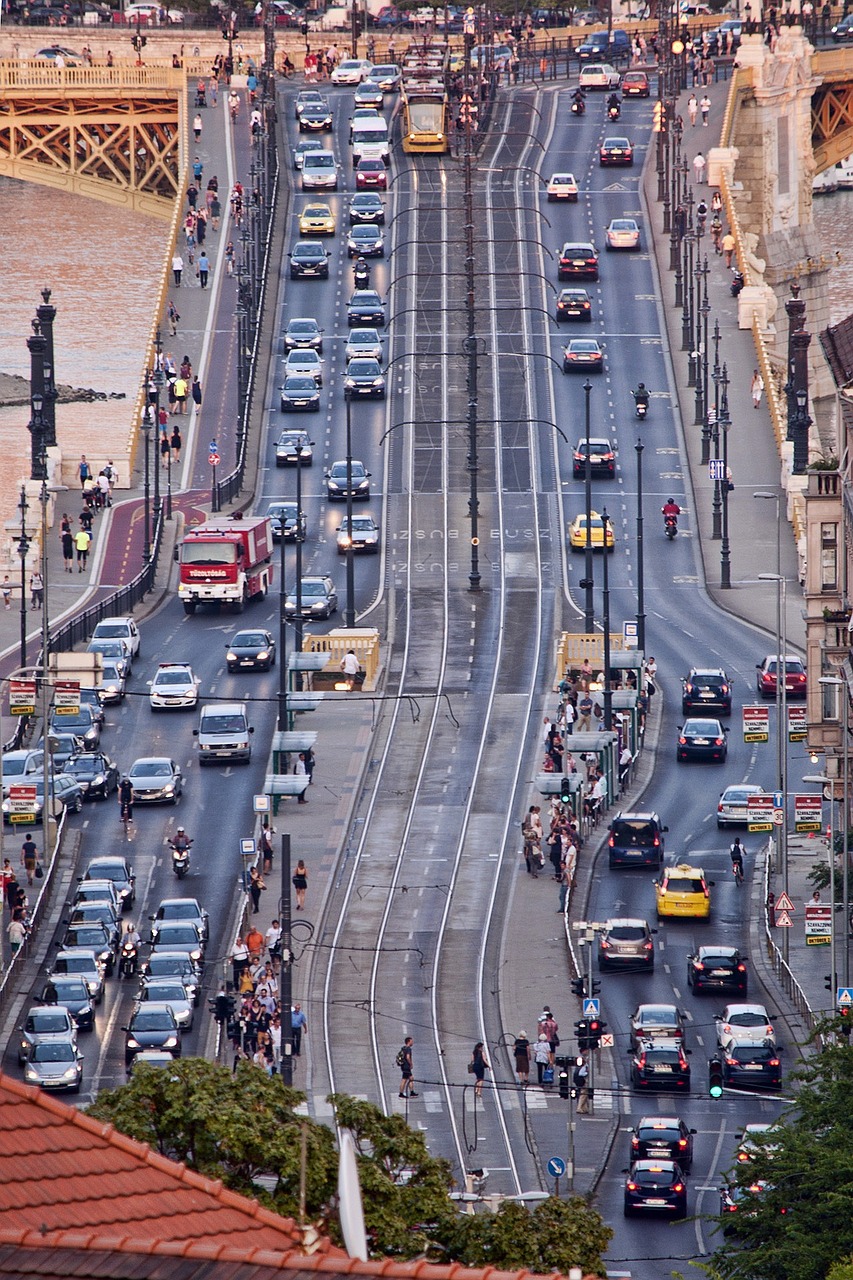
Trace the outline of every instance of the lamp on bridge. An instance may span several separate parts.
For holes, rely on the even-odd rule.
[[[30,478],[34,480],[42,480],[46,478],[46,465],[44,451],[44,420],[43,413],[45,397],[45,355],[47,347],[47,339],[41,331],[38,320],[32,320],[33,334],[26,339],[31,361],[30,380],[31,416],[28,426],[31,436],[31,463]]]
[[[793,352],[793,376],[795,407],[793,439],[793,453],[792,474],[803,475],[808,467],[809,449],[809,430],[812,420],[808,413],[809,382],[808,367],[808,352],[811,340],[811,334],[802,329],[794,333],[792,340]]]
[[[44,303],[37,307],[36,315],[46,343],[43,362],[44,378],[44,395],[43,422],[44,448],[56,447],[56,429],[55,404],[57,397],[54,369],[54,353],[53,324],[56,314],[56,308],[50,304],[51,291],[48,287],[40,291]]]

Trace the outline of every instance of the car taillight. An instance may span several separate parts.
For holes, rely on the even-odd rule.
[[[611,944],[607,940],[603,939],[600,942],[600,949],[605,950],[610,948]]]
[[[745,964],[741,963],[739,963],[737,967],[738,972],[745,972]]]
[[[715,746],[720,746],[722,745],[724,740],[721,738],[719,738],[715,739]]]
[[[706,898],[710,897],[709,896],[709,890],[707,884],[703,879],[702,883],[703,893]]]
[[[724,1210],[727,1212],[732,1213],[736,1211],[737,1207],[735,1203],[731,1201],[726,1201],[724,1205]]]
[[[721,686],[721,693],[723,694],[727,694],[728,692],[728,686],[724,684],[724,685]]]
[[[639,1150],[640,1142],[638,1138],[634,1136],[631,1140],[631,1144],[632,1150]]]
[[[685,745],[686,743],[686,739],[684,736],[680,736],[678,742],[679,740],[679,745]]]
[[[675,1183],[672,1188],[673,1191],[679,1193],[683,1191],[684,1187],[682,1183]]]
[[[648,951],[652,950],[653,946],[652,942],[648,939],[644,944],[644,950]]]
[[[638,1188],[637,1184],[629,1181],[627,1184],[627,1190],[632,1191],[636,1191]]]
[[[725,1061],[729,1066],[733,1066],[737,1065],[737,1060],[732,1057],[726,1056]]]
[[[653,846],[657,848],[660,844],[660,840],[656,835],[653,841]]]
[[[777,1057],[777,1059],[773,1059],[769,1060],[769,1066],[776,1067],[780,1065],[780,1061]]]
[[[701,971],[705,969],[704,962],[694,961],[694,969]]]
[[[587,264],[591,266],[595,265],[596,264],[596,260],[594,257],[592,258],[587,259]]]
[[[646,1054],[642,1053],[639,1059],[639,1063],[640,1068],[645,1068],[646,1064]]]
[[[745,1152],[739,1152],[737,1156],[738,1162],[748,1162],[751,1158],[749,1154]]]
[[[687,1148],[688,1144],[686,1139],[683,1138],[678,1140],[678,1147],[683,1150]]]
[[[609,838],[608,843],[609,847],[612,848],[615,846],[615,840],[612,834]]]

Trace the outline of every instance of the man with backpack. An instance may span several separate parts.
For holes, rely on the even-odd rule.
[[[395,1059],[397,1065],[401,1071],[401,1078],[399,1092],[399,1097],[416,1097],[420,1095],[412,1089],[413,1079],[413,1040],[412,1036],[407,1036]]]

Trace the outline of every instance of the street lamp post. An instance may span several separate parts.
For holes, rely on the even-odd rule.
[[[637,457],[637,521],[636,525],[637,541],[637,641],[638,649],[641,653],[645,652],[644,574],[643,513],[642,464],[642,456],[644,448],[642,441],[638,439],[635,449]]]
[[[603,631],[604,717],[604,727],[606,731],[612,730],[612,691],[610,633],[610,602],[607,533],[609,523],[606,507],[602,507],[603,539]]]
[[[152,406],[148,401],[147,389],[150,381],[150,370],[146,369],[145,383],[146,387],[146,402],[141,423],[145,444],[144,471],[144,548],[143,557],[146,564],[150,562],[151,556],[150,494],[150,440],[153,423]]]
[[[285,518],[283,510],[279,516],[280,526],[280,578],[279,601],[279,649],[278,730],[284,732],[287,728],[287,689],[288,673],[287,660],[286,573]],[[295,537],[298,541],[300,534],[300,521],[298,508],[297,510]]]
[[[729,381],[726,365],[724,363],[720,380],[722,388],[718,426],[722,431],[723,452],[722,459],[722,527],[721,556],[721,589],[731,589],[731,562],[729,532],[729,501],[730,483],[728,477],[728,434],[731,424],[728,405],[727,392]]]
[[[355,596],[354,573],[352,468],[351,405],[351,395],[345,393],[346,421],[346,479],[347,483],[346,506],[346,524],[348,539],[346,550],[346,599],[345,626],[352,629],[355,625]]]
[[[683,286],[682,291],[683,298],[682,313],[682,339],[681,350],[689,352],[691,349],[691,336],[692,324],[690,308],[692,293],[692,246],[693,234],[689,227],[683,236],[682,245],[683,252],[682,271]]]
[[[786,580],[780,571],[774,574],[758,574],[759,581],[775,581],[777,590],[776,629],[776,697],[777,719],[777,785],[782,794],[786,817],[779,831],[777,870],[782,872],[783,888],[787,894],[788,888],[787,815],[788,763],[787,738],[786,629]],[[787,961],[788,955],[787,929],[785,930],[783,940],[783,956]]]
[[[57,446],[55,404],[57,397],[55,378],[53,325],[56,315],[56,308],[50,304],[51,290],[47,287],[41,291],[43,302],[35,311],[45,343],[43,362],[44,388],[44,405],[42,423],[46,448]]]
[[[831,954],[830,977],[830,992],[834,1009],[837,986],[836,939],[835,906],[835,877],[834,822],[834,787],[838,779],[825,774],[803,775],[804,782],[820,785],[824,790],[829,789],[829,851],[830,897],[830,942]],[[845,931],[850,927],[845,917],[844,924]]]
[[[21,564],[20,638],[20,667],[25,669],[27,658],[27,625],[26,562],[31,542],[27,534],[26,516],[29,507],[26,494],[26,487],[22,483],[18,507],[20,514],[20,535],[18,541],[18,548]]]
[[[592,480],[590,432],[590,400],[592,385],[587,377],[583,388],[585,396],[585,437],[586,441],[585,452],[585,556],[584,560],[585,576],[582,585],[584,589],[584,627],[587,634],[594,632],[594,603],[593,590],[594,586],[592,530],[592,493],[591,484]],[[603,551],[606,557],[606,545]]]
[[[296,463],[296,510],[297,528],[296,532],[295,599],[295,637],[294,652],[301,655],[303,645],[302,588],[302,462],[302,454],[306,443],[299,437],[295,443]],[[301,683],[301,674],[297,677]],[[314,442],[307,442],[312,447]]]
[[[720,430],[719,425],[721,368],[719,362],[719,353],[721,334],[718,319],[715,319],[713,338],[714,342],[714,363],[712,373],[712,378],[714,385],[714,403],[713,410],[707,410],[714,449],[714,461],[720,463]],[[722,486],[718,467],[714,483],[712,506],[712,540],[721,540]]]
[[[849,729],[850,687],[845,674],[843,677],[819,677],[819,683],[823,686],[829,686],[841,691],[841,699],[843,706],[843,714],[839,717],[841,722],[843,761],[843,805],[841,825],[842,843],[842,915],[845,942],[843,956],[844,987],[850,986],[850,945],[849,849]],[[833,898],[833,913],[835,904]]]
[[[30,385],[31,419],[29,425],[31,437],[31,454],[30,479],[39,480],[46,478],[46,461],[44,449],[44,420],[43,411],[45,400],[45,357],[47,346],[47,340],[40,330],[39,320],[34,320],[32,324],[33,332],[26,341],[30,356]]]

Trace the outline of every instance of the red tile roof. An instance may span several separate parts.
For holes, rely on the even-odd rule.
[[[62,1233],[74,1233],[77,1246],[83,1237],[98,1237],[101,1247],[121,1248],[123,1241],[134,1241],[145,1250],[161,1242],[211,1245],[212,1255],[229,1246],[238,1246],[244,1260],[252,1250],[271,1251],[278,1255],[300,1249],[301,1234],[297,1224],[160,1155],[108,1126],[88,1117],[54,1097],[0,1074],[0,1222],[24,1232],[37,1232],[43,1243]],[[332,1250],[330,1242],[323,1239],[320,1248]]]

